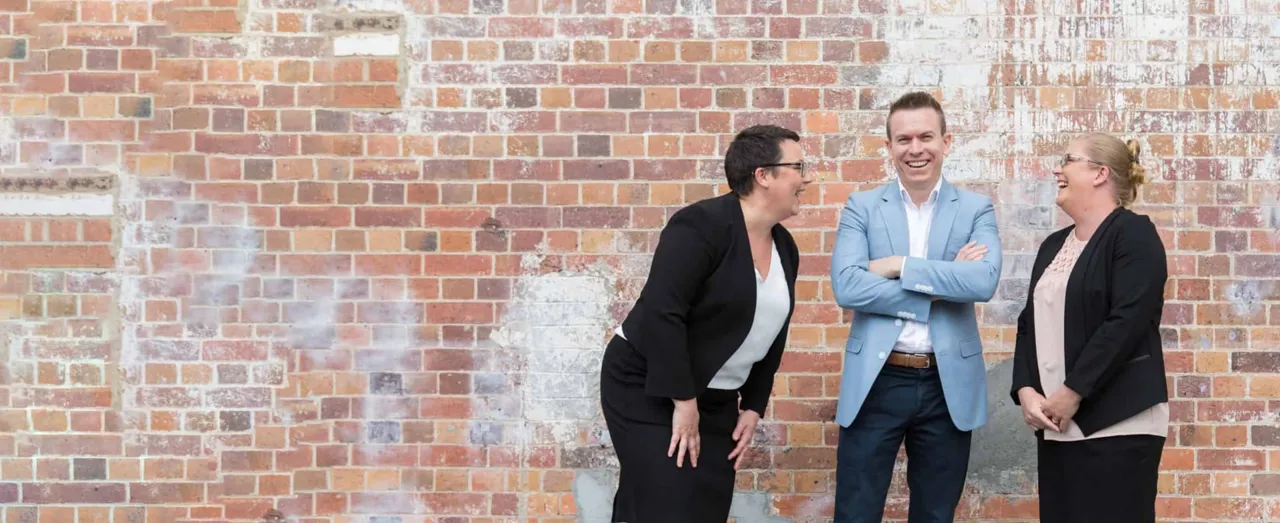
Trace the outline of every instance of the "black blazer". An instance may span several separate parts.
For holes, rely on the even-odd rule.
[[[644,391],[647,396],[687,400],[701,395],[715,375],[746,338],[753,322],[756,299],[755,270],[740,202],[735,192],[694,203],[675,212],[661,233],[648,278],[634,306],[622,323],[622,329],[638,360],[633,363],[644,377]],[[771,229],[791,299],[786,321],[765,357],[755,364],[740,391],[742,409],[754,410],[763,417],[783,351],[794,306],[799,253],[791,234],[780,223]]]
[[[1072,419],[1086,436],[1130,417],[1154,405],[1168,400],[1162,343],[1159,331],[1167,272],[1167,262],[1163,242],[1150,218],[1118,207],[1100,225],[1084,248],[1068,279],[1065,301],[1066,314],[1064,327],[1065,385],[1082,396],[1078,410]],[[1019,403],[1017,391],[1027,385],[1044,395],[1036,355],[1034,312],[1034,289],[1042,275],[1075,227],[1069,226],[1052,234],[1042,243],[1033,266],[1026,304],[1018,320],[1011,392],[1015,404]]]

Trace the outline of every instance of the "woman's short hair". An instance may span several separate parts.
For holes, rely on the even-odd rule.
[[[745,196],[751,193],[754,188],[754,172],[759,167],[781,161],[781,142],[785,140],[799,141],[800,137],[796,132],[776,125],[762,124],[749,127],[739,132],[726,150],[724,163],[725,173],[729,187],[740,196]]]

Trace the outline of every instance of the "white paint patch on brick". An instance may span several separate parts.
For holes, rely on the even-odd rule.
[[[1227,299],[1231,304],[1235,314],[1241,317],[1248,317],[1266,306],[1261,297],[1269,292],[1264,292],[1264,285],[1269,289],[1275,282],[1265,282],[1258,280],[1250,280],[1235,283],[1228,285],[1225,294]]]
[[[932,9],[927,1],[898,2],[898,15],[883,21],[883,40],[889,43],[888,57],[878,71],[876,83],[883,88],[874,102],[874,106],[883,107],[908,90],[943,89],[942,101],[948,112],[948,132],[962,132],[953,144],[944,167],[944,176],[951,181],[960,182],[1001,178],[1004,172],[988,166],[989,162],[1003,160],[1009,153],[1007,136],[990,129],[984,120],[990,113],[992,91],[989,87],[992,65],[1000,60],[1000,41],[993,39],[991,20],[1003,20],[1001,4],[992,0],[973,0],[951,6],[946,15],[966,14],[970,16],[951,16],[919,17]],[[961,40],[974,52],[956,53],[954,45]],[[890,159],[885,157],[885,171],[889,177],[897,176]]]
[[[400,52],[400,36],[396,34],[349,34],[336,37],[333,41],[334,56],[398,56]]]
[[[0,215],[13,216],[113,216],[115,197],[110,194],[17,194],[0,194]]]
[[[582,435],[600,422],[598,394],[599,368],[607,333],[614,327],[609,307],[616,297],[614,270],[604,267],[593,267],[585,272],[567,271],[542,275],[528,270],[512,290],[513,297],[503,318],[501,327],[492,332],[490,339],[504,349],[516,351],[523,366],[518,379],[522,427],[520,431],[525,438],[532,438],[532,434],[549,434],[554,444],[572,447],[582,444]],[[538,262],[526,259],[526,266]]]
[[[12,118],[6,116],[0,115],[0,165],[11,165],[17,163],[18,153],[17,155],[19,139]]]
[[[536,119],[537,115],[533,112],[519,111],[510,111],[506,112],[493,112],[489,114],[490,124],[495,133],[512,133],[526,125],[532,120]],[[532,174],[527,170],[531,168],[530,163],[526,162],[521,166],[524,170],[520,175],[525,175]]]
[[[1181,17],[1176,14],[1172,16],[1132,16],[1124,18],[1125,38],[1137,40],[1183,39],[1188,36],[1190,28],[1187,23],[1186,10],[1186,2],[1181,9],[1175,6],[1168,8],[1175,12],[1182,11]]]
[[[401,0],[336,0],[334,3],[334,8],[340,10],[375,12],[379,11],[396,12],[407,12]]]

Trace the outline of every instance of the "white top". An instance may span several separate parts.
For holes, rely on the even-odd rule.
[[[905,209],[909,235],[909,257],[927,258],[927,247],[930,228],[941,182],[941,176],[924,204],[917,207],[899,179],[898,186]],[[933,353],[928,324],[926,323],[903,319],[903,328],[895,345],[891,350],[906,353],[924,354]],[[903,267],[907,263],[904,256]]]
[[[708,385],[709,389],[737,390],[745,383],[754,364],[766,356],[772,344],[783,327],[790,307],[790,294],[775,241],[771,251],[770,267],[767,277],[762,277],[758,269],[753,268],[756,278],[756,303],[752,325],[744,341],[731,357],[727,360]],[[620,325],[614,331],[619,336],[625,338]]]
[[[758,270],[754,270],[756,278],[756,305],[752,326],[740,347],[725,363],[708,385],[712,389],[736,390],[744,384],[754,364],[765,357],[784,324],[790,305],[790,296],[775,241],[771,250],[770,267],[767,278],[762,278]]]

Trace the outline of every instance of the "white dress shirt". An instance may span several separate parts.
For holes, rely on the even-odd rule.
[[[899,179],[898,184],[905,210],[909,235],[909,257],[926,258],[929,233],[941,182],[940,178],[923,205],[917,206],[913,201]],[[903,328],[892,350],[905,353],[922,354],[933,353],[928,324],[902,318]],[[904,256],[903,268],[907,262]]]

